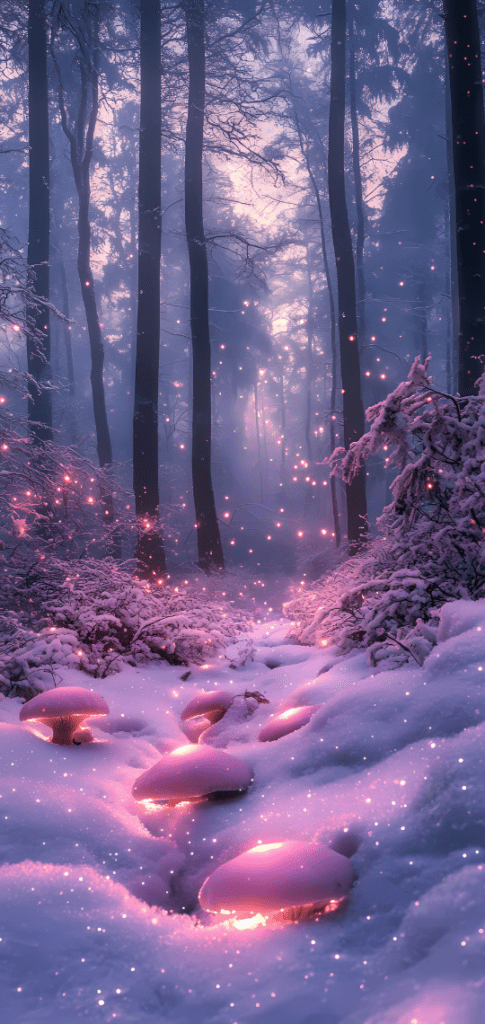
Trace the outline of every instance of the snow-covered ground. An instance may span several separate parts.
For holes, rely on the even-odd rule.
[[[286,645],[287,623],[266,622],[258,628],[256,660],[234,671],[224,662],[193,670],[184,683],[182,668],[153,664],[93,682],[74,671],[64,671],[63,684],[91,686],[110,704],[111,717],[91,726],[97,742],[76,747],[53,746],[46,727],[19,724],[20,699],[0,701],[2,775],[1,798],[0,941],[3,1019],[10,1024],[69,1024],[77,1020],[222,1024],[482,1024],[485,1019],[485,669],[485,601],[448,604],[442,615],[439,643],[423,665],[372,675],[362,652],[339,659],[335,650]],[[199,911],[196,897],[204,880],[217,865],[259,843],[298,838],[327,844],[345,828],[362,840],[353,858],[357,879],[345,910],[293,924],[268,923],[244,930]],[[270,701],[246,720],[228,725],[218,741],[255,771],[250,791],[236,799],[151,810],[133,801],[130,788],[139,774],[175,745],[187,742],[178,725],[181,710],[199,689],[261,690]],[[282,706],[323,705],[305,727],[272,743],[257,743],[259,728]]]

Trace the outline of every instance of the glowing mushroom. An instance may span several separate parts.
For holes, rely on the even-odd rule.
[[[51,727],[52,731],[51,743],[62,745],[83,742],[82,729],[77,740],[75,736],[84,720],[96,716],[106,716],[109,712],[109,707],[103,698],[95,692],[79,687],[59,687],[37,695],[25,703],[21,708],[19,717],[21,722],[36,721]]]
[[[299,729],[308,723],[313,714],[317,711],[320,705],[313,705],[302,707],[289,709],[280,713],[270,720],[262,729],[259,734],[259,741],[274,741],[281,737]]]
[[[212,724],[210,720],[204,716],[199,718],[198,717],[182,723],[181,724],[180,729],[191,743],[197,743],[202,734],[210,728]]]
[[[198,693],[188,704],[181,715],[182,724],[181,728],[192,742],[207,743],[222,747],[228,742],[233,728],[250,717],[259,704],[266,704],[270,702],[258,691],[247,690],[239,694],[227,691],[211,691]],[[219,724],[224,717],[224,722],[221,727]]]
[[[181,713],[182,730],[191,742],[197,743],[200,736],[211,726],[221,720],[232,703],[235,695],[227,691],[217,691],[198,692]]]
[[[173,803],[188,801],[215,794],[229,795],[246,791],[252,780],[252,774],[245,762],[223,751],[207,746],[184,745],[164,756],[135,781],[132,791],[134,798],[139,801],[146,800],[154,802],[160,801]]]
[[[185,708],[181,715],[181,720],[185,722],[196,717],[204,715],[213,724],[221,719],[227,710],[231,705],[234,698],[234,694],[227,691],[217,691],[198,692]]]
[[[200,905],[207,911],[248,917],[254,915],[271,915],[283,912],[286,918],[297,919],[311,914],[324,912],[326,907],[338,904],[349,892],[354,879],[353,866],[347,857],[316,843],[290,840],[258,845],[220,866],[206,879],[199,893]]]

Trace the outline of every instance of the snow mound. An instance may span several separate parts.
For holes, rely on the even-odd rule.
[[[127,667],[95,684],[110,706],[110,715],[92,727],[94,742],[76,748],[52,745],[47,727],[19,723],[20,698],[0,700],[1,813],[0,946],[3,956],[3,1002],[7,1024],[74,1024],[78,1021],[118,1021],[217,1024],[406,1024],[481,1024],[485,1020],[483,876],[485,872],[485,685],[485,607],[481,620],[471,619],[482,603],[451,602],[443,612],[456,632],[439,641],[421,668],[414,662],[394,671],[369,672],[364,651],[337,658],[335,651],[305,648],[306,660],[280,666],[272,671],[263,661],[247,661],[236,669],[216,655],[190,672],[161,661]],[[222,865],[255,846],[293,841],[329,846],[349,845],[357,878],[345,908],[294,924],[256,920],[216,922],[199,907],[198,894],[206,879]],[[255,778],[249,790],[228,800],[163,807],[138,805],[130,795],[134,780],[170,750],[188,744],[180,728],[180,713],[198,692],[218,690],[235,694],[234,716],[226,712],[214,741],[248,766]],[[273,743],[259,743],[259,731],[280,709],[322,704],[305,726]],[[247,714],[245,692],[263,692],[270,702]],[[62,685],[77,686],[79,671],[62,668]],[[269,632],[268,652],[278,654],[277,636]],[[253,640],[262,649],[262,627]]]

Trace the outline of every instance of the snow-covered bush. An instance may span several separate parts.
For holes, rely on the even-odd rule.
[[[106,506],[103,496],[110,492],[112,485],[105,472],[95,468],[88,459],[72,448],[64,447],[54,442],[37,443],[27,434],[27,424],[9,413],[6,391],[10,383],[22,392],[22,382],[14,377],[12,381],[0,373],[0,529],[0,543],[9,560],[30,549],[32,561],[54,555],[79,557],[102,544],[109,548],[111,535],[121,527],[119,521],[108,524],[103,520]],[[126,518],[122,526],[129,525]]]
[[[56,668],[76,666],[96,678],[118,670],[124,661],[132,663],[157,657],[176,664],[203,663],[228,648],[227,659],[237,665],[252,657],[251,639],[243,637],[251,618],[245,610],[234,611],[230,598],[207,580],[177,586],[161,580],[148,585],[133,578],[136,563],[121,564],[107,557],[93,558],[92,554],[107,555],[115,540],[137,528],[134,513],[121,509],[123,493],[118,487],[115,516],[107,515],[106,495],[113,495],[113,481],[75,449],[33,439],[24,420],[12,413],[20,396],[26,396],[26,375],[0,372],[0,691],[28,697],[57,682]]]
[[[414,657],[420,664],[436,641],[437,611],[445,601],[460,598],[477,599],[485,595],[485,385],[482,381],[479,395],[457,399],[437,391],[427,373],[428,360],[423,365],[416,359],[406,381],[365,414],[372,427],[347,451],[338,448],[332,456],[333,471],[349,482],[367,457],[384,451],[386,467],[396,466],[398,471],[391,485],[392,500],[378,522],[386,538],[370,545],[368,550],[340,566],[306,594],[300,591],[285,607],[286,614],[295,621],[294,636],[302,642],[336,642],[344,651],[356,646],[369,647],[371,665],[389,667]]]
[[[0,600],[0,622],[3,638],[0,642],[0,690],[11,695],[29,696],[56,683],[56,667],[74,666],[97,678],[118,671],[127,662],[134,665],[145,660],[163,659],[173,664],[203,663],[228,651],[227,658],[232,664],[242,662],[252,655],[247,642],[237,644],[238,637],[250,627],[247,614],[236,611],[225,601],[211,600],[197,583],[174,585],[145,583],[133,578],[131,565],[120,566],[110,559],[69,562],[51,558],[26,567],[22,575],[17,568],[13,585],[6,587]],[[4,598],[9,589],[11,598],[6,605]]]

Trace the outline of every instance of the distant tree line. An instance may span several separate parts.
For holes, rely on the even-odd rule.
[[[112,233],[121,268],[111,290],[129,295],[135,308],[122,315],[133,355],[122,360],[121,376],[133,401],[133,487],[137,520],[136,556],[139,573],[153,579],[166,574],[159,477],[160,308],[169,298],[170,268],[161,266],[164,168],[170,174],[175,154],[183,152],[183,226],[188,262],[187,304],[192,358],[190,413],[191,469],[199,568],[207,572],[224,568],[224,555],[213,485],[213,435],[218,365],[213,359],[222,310],[213,300],[216,264],[231,258],[239,276],[265,292],[265,278],[289,270],[293,252],[299,251],[297,276],[306,281],[305,344],[291,359],[298,391],[304,392],[302,435],[308,472],[305,507],[311,508],[322,449],[313,420],[322,406],[332,449],[338,440],[347,449],[364,434],[364,400],[381,397],[386,376],[367,369],[380,346],[371,328],[386,297],[392,313],[379,319],[397,324],[401,309],[411,317],[415,355],[428,356],[436,267],[447,289],[446,388],[454,392],[456,364],[459,395],[473,395],[485,355],[485,135],[479,25],[476,0],[445,1],[442,16],[427,5],[395,8],[332,0],[330,12],[307,0],[289,6],[262,0],[228,0],[216,5],[197,0],[166,7],[154,0],[114,7],[102,0],[29,0],[28,10],[11,0],[2,36],[6,59],[17,62],[22,38],[27,42],[29,206],[27,260],[31,283],[24,327],[31,438],[38,449],[53,437],[52,344],[60,323],[52,312],[50,272],[56,252],[71,398],[76,386],[68,324],[71,305],[62,254],[63,213],[52,208],[53,136],[59,125],[67,144],[77,204],[77,268],[89,342],[92,403],[98,460],[106,475],[101,499],[110,534],[108,553],[121,557],[112,445],[105,387],[105,345],[93,256],[99,265],[100,227]],[[287,187],[289,153],[302,168],[293,220],[257,245],[237,211],[238,195],[214,212],[211,158],[236,161],[239,175],[265,174],[283,190]],[[339,496],[331,479],[333,527],[337,545],[344,533],[350,552],[358,551],[367,535],[366,475],[363,466],[346,484],[346,530],[340,526]],[[102,155],[99,143],[101,101],[132,116],[139,143],[124,169],[116,156]],[[115,211],[103,213],[92,193],[101,173],[111,182],[115,173],[126,179],[128,191],[137,179],[137,221],[130,215],[129,238]],[[286,435],[285,388],[291,392],[281,350],[274,401],[281,423],[281,469],[283,482],[293,443]],[[441,121],[443,170],[438,188],[429,144],[433,104],[422,105],[426,90],[435,90]],[[383,197],[376,215],[364,193],[377,174],[372,154],[377,148],[381,155],[402,152],[389,175],[381,177]],[[261,491],[266,427],[260,399],[263,380],[251,369]],[[245,374],[252,343],[264,351],[255,327],[243,355],[237,352],[231,374]],[[381,347],[396,363],[411,359],[395,337]],[[429,254],[443,242],[447,259]],[[399,291],[405,286],[411,297],[404,309]],[[272,141],[264,140],[265,125],[271,125]],[[305,32],[305,44],[296,43],[298,29]],[[393,268],[399,244],[398,282]],[[387,121],[377,114],[387,104]]]

